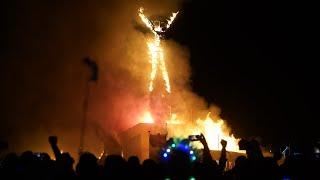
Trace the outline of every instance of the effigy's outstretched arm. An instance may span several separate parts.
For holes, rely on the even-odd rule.
[[[169,19],[170,20],[167,20],[166,30],[167,28],[168,30],[175,19],[179,12],[178,10],[176,13],[172,13],[172,14]]]
[[[141,7],[139,10],[139,16],[145,25],[154,33],[155,33],[154,26],[152,22],[145,16],[143,12],[145,10]]]

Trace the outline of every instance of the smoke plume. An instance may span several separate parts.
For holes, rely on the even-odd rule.
[[[150,16],[160,14],[168,15],[179,10],[180,1],[144,1],[118,0],[116,1],[36,1],[32,2],[12,1],[4,3],[3,8],[5,29],[3,35],[6,46],[1,56],[1,69],[3,86],[1,92],[3,120],[0,137],[8,141],[10,149],[19,152],[29,149],[35,151],[50,151],[46,138],[50,135],[56,135],[60,137],[59,144],[64,151],[68,151],[75,155],[79,144],[80,128],[83,115],[83,103],[87,78],[90,73],[86,66],[81,62],[84,57],[89,56],[98,62],[99,70],[99,77],[97,82],[91,82],[88,113],[88,119],[85,142],[85,149],[99,154],[103,148],[103,138],[111,136],[138,123],[140,114],[148,104],[148,84],[150,67],[146,41],[152,35],[139,30],[135,27],[140,24],[137,14],[138,7],[144,6],[146,14]],[[219,116],[220,110],[215,107],[208,108],[208,104],[201,98],[192,92],[190,85],[190,71],[188,49],[169,39],[164,42],[165,57],[172,87],[172,94],[169,99],[174,111],[184,119],[189,120],[190,110],[193,117],[205,117],[210,108],[213,117]]]

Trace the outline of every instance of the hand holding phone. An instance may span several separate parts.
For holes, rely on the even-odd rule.
[[[199,141],[200,139],[200,135],[189,135],[189,138],[187,138],[191,141]]]

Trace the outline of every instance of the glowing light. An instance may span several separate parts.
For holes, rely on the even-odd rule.
[[[182,124],[183,122],[176,117],[178,116],[174,113],[172,113],[171,118],[171,119],[166,122],[169,124]]]
[[[164,153],[163,156],[164,157],[166,158],[168,155],[167,153]]]
[[[210,113],[209,112],[205,120],[200,120],[199,118],[196,122],[198,126],[202,131],[208,143],[209,148],[212,150],[221,150],[221,146],[220,143],[221,139],[223,139],[227,141],[227,145],[226,149],[230,151],[233,151],[238,152],[239,150],[238,145],[239,139],[237,139],[231,134],[230,133],[229,129],[226,127],[225,122],[221,119],[215,120],[215,121],[210,117]]]
[[[100,159],[102,158],[104,154],[104,150],[99,154],[101,155],[97,158]]]
[[[160,25],[153,25],[153,24],[143,13],[144,9],[141,7],[139,10],[139,16],[142,21],[151,31],[154,35],[154,39],[147,42],[147,44],[149,51],[151,67],[150,80],[148,90],[149,88],[149,92],[152,92],[154,88],[154,82],[157,72],[158,68],[161,71],[163,80],[164,80],[165,84],[166,91],[169,93],[171,92],[171,88],[169,78],[164,59],[164,55],[163,50],[161,46],[161,42],[160,35],[157,33],[165,32],[161,29]],[[172,23],[177,15],[179,13],[177,12],[178,13],[173,13],[171,17],[167,20],[167,24],[166,27],[169,28]]]
[[[166,151],[169,153],[170,153],[171,149],[170,151],[169,147]]]
[[[196,159],[196,157],[194,156],[192,156],[192,161],[195,161]]]
[[[174,147],[172,148],[176,147],[176,144],[172,144],[171,147]]]
[[[141,7],[139,10],[139,16],[143,22],[149,29],[153,31],[153,27],[151,22],[145,17],[144,12],[143,14],[144,9]]]
[[[151,57],[150,61],[152,70],[151,69],[149,87],[149,91],[152,92],[154,88],[154,80],[156,76],[158,68],[159,66],[162,73],[162,77],[165,83],[165,87],[167,92],[170,93],[171,91],[170,83],[169,80],[169,76],[166,67],[165,63],[164,58],[163,50],[160,43],[161,43],[160,36],[157,34],[155,34],[155,37],[153,41],[151,41],[147,42],[148,47],[150,56]]]
[[[172,14],[169,19],[168,21],[167,19],[167,23],[166,28],[168,29],[171,25],[174,20],[178,14],[180,12],[175,12],[177,13],[172,13]]]
[[[194,154],[194,153],[191,149],[190,154],[190,155]]]
[[[235,138],[223,120],[216,116],[212,119],[209,112],[205,119],[190,119],[193,121],[186,121],[186,119],[178,119],[176,114],[171,114],[171,119],[167,120],[167,124],[174,124],[180,125],[171,130],[169,128],[169,136],[174,137],[186,137],[191,134],[198,134],[203,133],[207,141],[210,150],[221,150],[220,141],[223,139],[227,141],[227,147],[226,147],[228,151],[240,152],[238,145],[239,139]],[[144,9],[141,7],[138,11],[139,16],[141,20],[145,25],[153,34],[153,38],[147,40],[148,53],[150,57],[149,61],[151,65],[151,71],[149,75],[148,82],[148,91],[151,92],[154,90],[154,82],[156,77],[159,72],[164,82],[166,92],[171,94],[171,88],[169,76],[166,66],[164,50],[161,43],[162,34],[171,26],[177,16],[179,12],[172,13],[170,17],[167,20],[165,27],[162,27],[160,21],[152,21],[147,18],[144,13]],[[149,111],[146,111],[143,116],[140,122],[149,123],[154,123],[154,119]],[[191,142],[198,148],[202,148],[201,142]],[[176,145],[172,143],[171,147],[176,147]],[[186,117],[184,113],[182,117]]]
[[[240,139],[235,138],[233,134],[230,133],[230,128],[226,124],[223,119],[217,117],[211,118],[210,113],[208,113],[205,119],[198,119],[194,122],[190,121],[180,120],[179,126],[168,126],[169,137],[181,137],[186,138],[190,135],[198,135],[202,133],[205,137],[208,144],[210,150],[221,150],[221,146],[220,141],[223,139],[227,141],[227,148],[226,146],[227,151],[240,152],[244,151],[239,150],[238,143]],[[195,141],[191,144],[197,148],[203,148],[203,145],[199,141]]]
[[[145,123],[154,123],[154,120],[150,112],[148,111],[146,111],[146,113],[145,111],[140,119],[140,122]]]

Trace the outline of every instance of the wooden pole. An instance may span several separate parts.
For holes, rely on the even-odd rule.
[[[80,138],[79,152],[79,156],[83,153],[84,145],[85,132],[87,123],[87,116],[88,106],[90,91],[90,80],[88,80],[86,84],[85,90],[85,94],[83,104],[83,113],[81,125]]]

